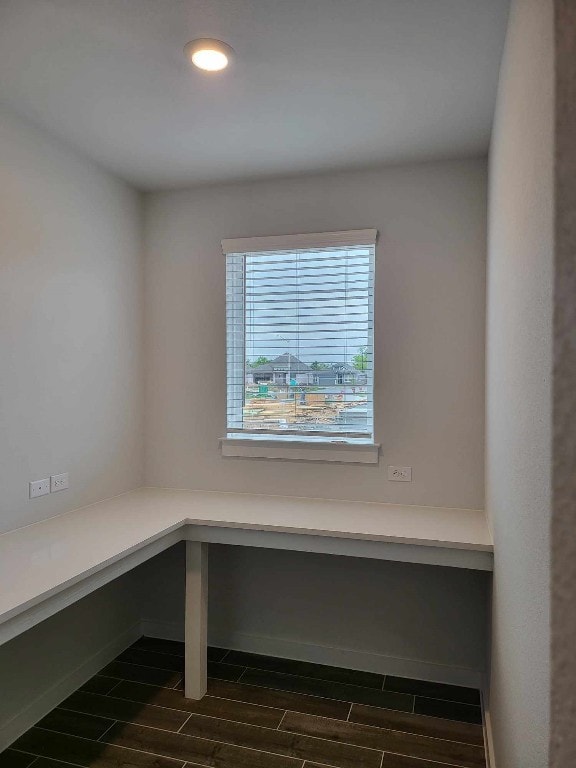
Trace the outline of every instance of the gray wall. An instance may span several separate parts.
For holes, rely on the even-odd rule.
[[[489,712],[497,768],[544,768],[548,763],[549,689],[549,591],[550,581],[549,536],[551,501],[551,419],[553,264],[553,12],[551,0],[517,0],[513,3],[502,69],[490,160],[487,358],[487,475],[486,498],[495,536],[495,566],[493,591],[492,661]]]
[[[55,141],[4,111],[0,116],[0,218],[2,226],[0,257],[0,488],[0,532],[16,528],[140,485],[142,478],[142,298],[141,217],[139,195]],[[70,472],[70,490],[29,501],[28,482],[62,472]]]
[[[486,222],[486,162],[481,159],[395,167],[376,171],[201,188],[147,195],[146,200],[147,445],[146,480],[153,485],[476,508],[483,507],[485,276]],[[379,467],[221,458],[218,441],[225,433],[225,263],[220,244],[221,238],[340,230],[378,227],[375,300],[375,434],[384,451]],[[386,464],[410,465],[414,471],[412,484],[386,481]]]
[[[4,112],[0,117],[0,435],[0,531],[16,528],[142,484],[142,301],[141,216],[139,195],[33,127]],[[0,745],[40,717],[88,675],[128,642],[136,620],[134,595],[128,598],[128,581],[121,579],[0,648]],[[28,500],[28,481],[66,471],[70,473],[71,490]]]
[[[483,506],[486,171],[483,159],[386,168],[374,171],[201,188],[146,195],[147,426],[146,480],[153,485],[479,508]],[[225,262],[220,249],[221,238],[359,228],[376,226],[380,232],[376,272],[376,438],[384,446],[380,466],[329,465],[221,458],[217,441],[225,432]],[[211,594],[211,634],[214,642],[268,652],[358,666],[437,679],[460,680],[466,672],[476,680],[484,665],[485,576],[456,570],[344,560],[254,550],[214,549]],[[148,606],[149,627],[161,634],[181,632],[181,609],[161,591]],[[413,466],[413,483],[393,483],[386,480],[387,463]],[[174,563],[171,577],[158,570],[158,583],[173,581],[182,563]],[[368,620],[359,608],[358,594],[375,608]],[[284,601],[296,609],[283,614]]]
[[[353,558],[338,558],[328,555],[211,545],[209,569],[209,643],[220,646],[393,674],[465,684],[480,685],[486,645],[488,574],[475,571]],[[184,631],[184,548],[178,545],[141,568],[143,630],[147,633],[182,640]]]
[[[110,661],[140,635],[139,575],[136,569],[75,603],[0,647],[0,752]]]

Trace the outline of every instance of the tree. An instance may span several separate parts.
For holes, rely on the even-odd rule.
[[[324,363],[317,361],[313,361],[310,366],[312,370],[325,370],[330,368],[330,366],[328,363]]]
[[[361,371],[365,371],[368,366],[368,348],[365,346],[359,348],[358,353],[352,357],[354,368]]]
[[[247,366],[253,368],[271,362],[271,360],[265,356],[259,356],[258,358],[251,362],[247,359]]]

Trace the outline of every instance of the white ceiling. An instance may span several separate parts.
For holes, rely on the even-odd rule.
[[[509,0],[0,0],[0,99],[7,106],[68,141],[95,160],[139,187],[151,188],[369,166],[373,164],[476,154],[486,151],[490,134]],[[181,50],[189,39],[208,36],[227,41],[237,52],[234,68],[218,75],[206,75],[188,65]]]

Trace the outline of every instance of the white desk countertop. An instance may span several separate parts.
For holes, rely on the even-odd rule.
[[[143,561],[183,539],[222,541],[222,529],[249,538],[230,542],[258,546],[255,536],[265,541],[267,531],[274,541],[259,545],[313,551],[330,551],[308,543],[340,540],[334,554],[358,555],[358,542],[371,543],[372,553],[365,556],[439,564],[436,559],[426,559],[435,551],[459,550],[459,567],[478,567],[490,571],[492,543],[484,512],[480,510],[455,509],[216,492],[142,488],[0,535],[0,644]],[[418,552],[418,558],[395,556],[398,548]],[[484,557],[484,565],[473,565],[473,557]],[[306,546],[277,543],[281,542],[307,542]],[[376,542],[383,554],[374,554]],[[463,559],[470,552],[470,566]]]

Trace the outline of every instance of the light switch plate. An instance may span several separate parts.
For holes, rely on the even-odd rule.
[[[46,495],[50,493],[51,483],[50,478],[46,478],[40,480],[29,482],[29,498],[35,498],[41,496]]]
[[[54,493],[55,492],[64,490],[69,488],[69,477],[68,473],[63,473],[56,475],[52,475],[50,479],[50,492]]]
[[[389,481],[410,482],[412,481],[412,467],[408,467],[388,466],[387,471],[387,478]]]

